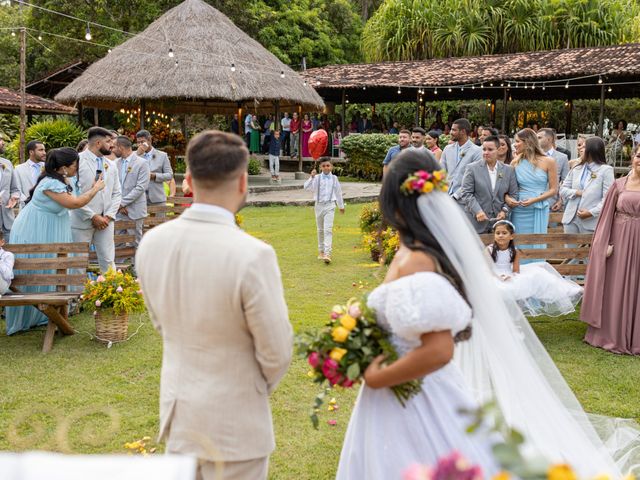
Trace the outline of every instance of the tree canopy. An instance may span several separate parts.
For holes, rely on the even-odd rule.
[[[467,0],[440,0],[436,2],[427,2],[420,0],[386,0],[364,27],[362,47],[366,61],[411,60],[453,56],[463,56],[578,47],[609,45],[638,40],[638,15],[640,8],[636,0],[486,0],[482,2]]]

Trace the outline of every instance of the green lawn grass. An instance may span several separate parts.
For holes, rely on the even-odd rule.
[[[40,353],[44,330],[34,331],[10,337],[0,335],[0,450],[63,449],[84,453],[124,452],[123,443],[157,433],[157,419],[161,341],[144,315],[138,333],[127,342],[108,349],[91,340],[87,333],[56,339],[52,352],[46,356]],[[361,247],[358,225],[359,205],[348,205],[345,216],[336,214],[333,265],[326,266],[317,260],[314,219],[312,207],[288,207],[248,208],[243,213],[245,230],[273,245],[278,254],[291,321],[298,332],[318,327],[324,322],[332,305],[375,287],[382,279],[383,271],[369,259]],[[306,376],[307,368],[303,360],[296,359],[272,399],[277,448],[271,458],[270,479],[328,479],[334,477],[342,441],[356,392],[351,390],[334,393],[340,409],[333,414],[323,410],[319,432],[312,429],[308,416],[309,407],[318,389]],[[585,328],[574,314],[558,319],[534,319],[531,323],[587,411],[640,420],[640,406],[636,400],[640,395],[640,362],[637,358],[615,355],[590,347],[582,342]],[[93,332],[91,315],[83,314],[73,318],[73,324],[81,332]],[[130,334],[136,331],[140,319],[131,319]],[[329,418],[338,420],[335,428],[325,423]]]

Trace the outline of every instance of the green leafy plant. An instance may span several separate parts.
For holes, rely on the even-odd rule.
[[[16,115],[2,114],[4,115],[0,115],[0,138],[6,141],[9,141],[17,135],[19,134],[19,117]]]
[[[120,270],[109,269],[105,275],[98,276],[97,280],[91,280],[86,283],[84,291],[81,297],[81,304],[83,309],[96,312],[111,309],[117,315],[136,313],[145,311],[145,306],[142,292],[137,280],[129,273],[125,273]]]
[[[184,157],[179,157],[181,158],[176,158],[175,169],[174,173],[185,173],[186,171],[186,162]]]
[[[360,215],[360,228],[363,235],[363,244],[365,248],[369,253],[373,261],[386,264],[390,264],[399,248],[400,242],[398,234],[392,227],[385,227],[380,209],[377,203],[365,204]]]
[[[248,167],[248,171],[249,175],[259,175],[261,172],[261,162],[255,157],[251,157],[249,158]]]
[[[389,148],[397,144],[397,135],[381,134],[352,134],[345,137],[342,141],[342,148],[346,155],[348,160],[344,168],[345,173],[355,177],[376,181],[382,179],[382,163]]]
[[[25,144],[32,140],[37,140],[43,142],[47,150],[55,148],[66,147],[70,147],[74,148],[86,135],[84,130],[74,122],[64,119],[55,119],[31,124],[25,131]],[[19,161],[19,138],[15,138],[7,147],[6,152],[8,158],[14,162]]]

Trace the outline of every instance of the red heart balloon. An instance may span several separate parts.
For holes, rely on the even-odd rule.
[[[311,133],[308,144],[309,151],[314,160],[316,160],[320,157],[323,156],[327,148],[328,140],[328,136],[327,132],[323,129],[319,129]]]

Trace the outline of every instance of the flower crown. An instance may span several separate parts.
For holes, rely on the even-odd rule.
[[[448,191],[447,175],[445,170],[437,170],[430,173],[424,170],[420,170],[412,174],[410,174],[400,187],[400,190],[406,195],[410,195],[415,192],[419,194],[425,193],[429,193],[435,189],[444,192]]]

